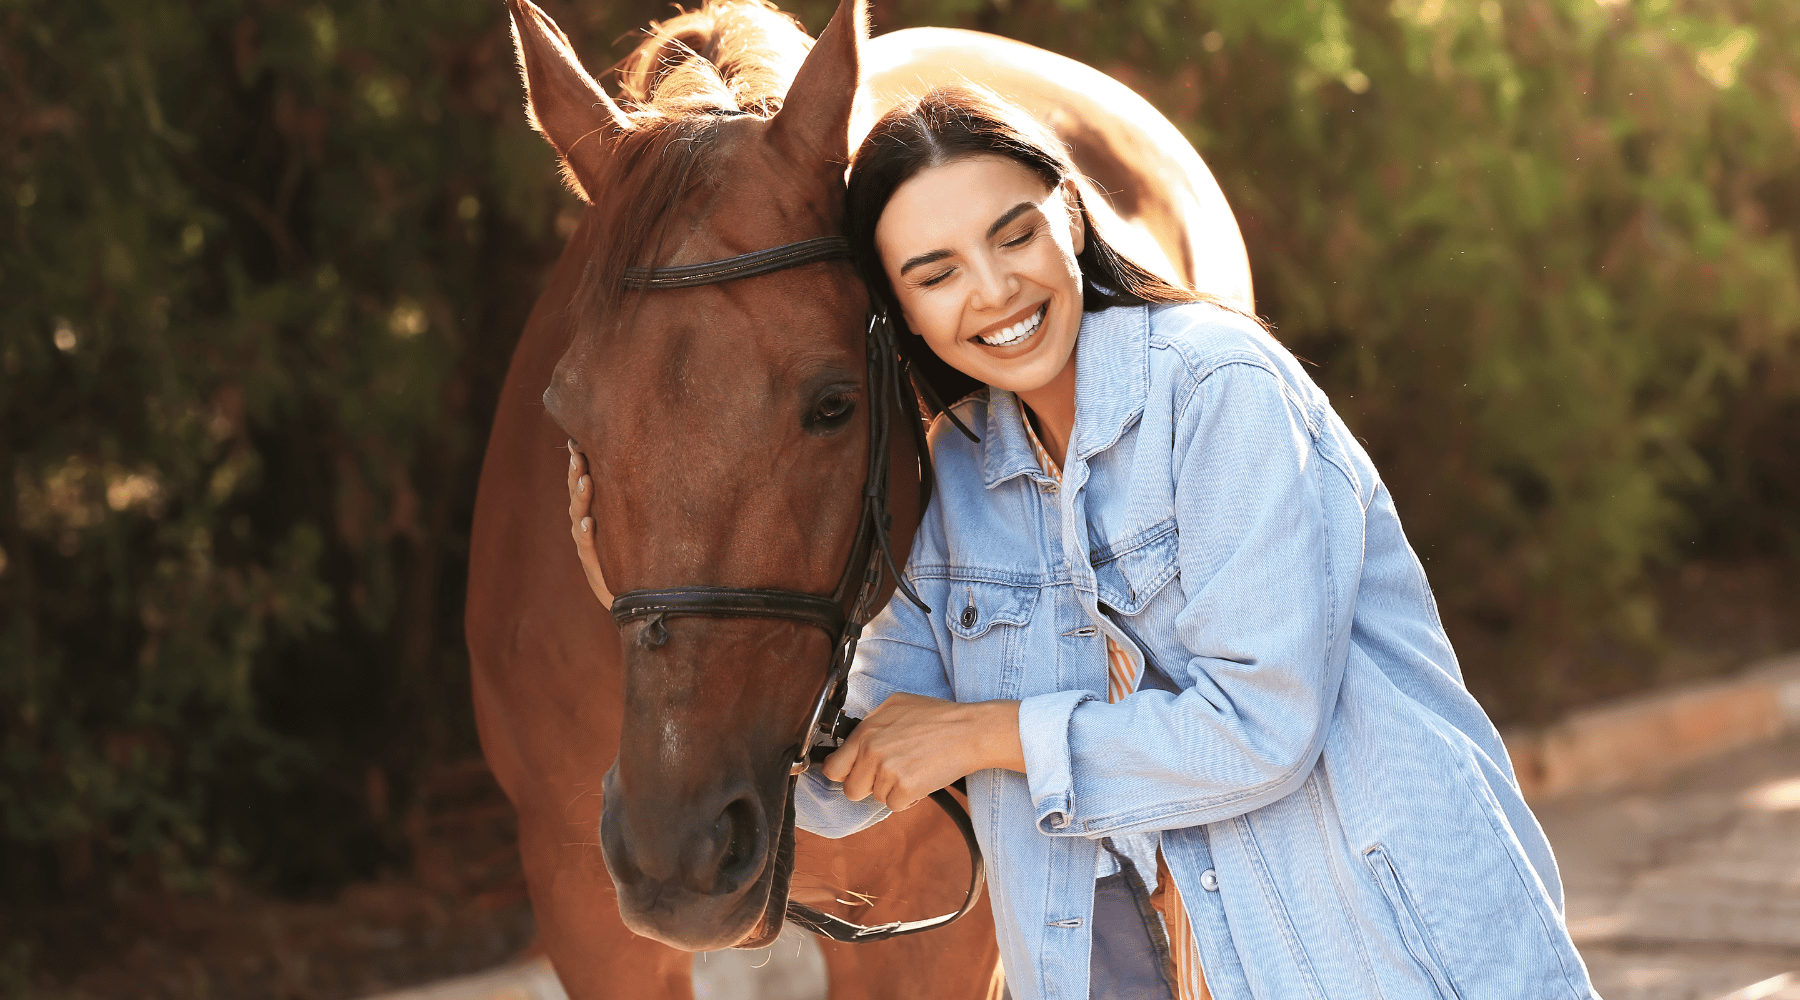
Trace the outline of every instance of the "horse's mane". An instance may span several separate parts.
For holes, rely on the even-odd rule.
[[[692,185],[704,178],[711,163],[715,125],[741,113],[767,120],[774,116],[813,42],[795,21],[762,0],[709,0],[700,8],[645,28],[647,38],[615,67],[620,101],[631,126],[612,141],[616,183],[603,196],[627,207],[618,214],[590,260],[577,301],[601,316],[612,315],[621,300],[623,271],[634,264],[650,263],[669,211]]]

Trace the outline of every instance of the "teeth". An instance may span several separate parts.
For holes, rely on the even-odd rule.
[[[985,345],[1005,347],[1018,343],[1036,331],[1044,316],[1048,303],[1025,319],[988,337],[977,337]]]

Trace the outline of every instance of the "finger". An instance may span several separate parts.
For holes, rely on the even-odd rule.
[[[901,812],[911,808],[929,796],[934,789],[930,785],[914,776],[912,779],[902,778],[896,781],[891,797],[893,803],[890,807],[891,811]]]
[[[829,780],[842,782],[851,772],[857,756],[857,749],[847,741],[827,757],[821,766],[821,773]]]
[[[852,801],[861,801],[868,798],[873,793],[876,774],[876,769],[867,759],[856,761],[843,779],[844,795]]]
[[[901,812],[916,802],[917,797],[901,778],[896,776],[890,778],[881,788],[876,797],[892,812]]]
[[[575,544],[576,552],[586,574],[590,557],[589,552],[591,546],[592,530],[585,530],[582,521],[576,521],[570,525],[571,537]]]
[[[871,738],[881,726],[868,726],[865,719],[843,740],[839,746],[827,759],[827,776],[835,780],[847,782],[860,764],[869,769],[864,776],[864,789],[866,795],[870,782],[874,782],[875,768],[879,767],[879,760],[866,752],[871,744]]]
[[[614,600],[600,567],[593,519],[585,516],[570,528],[585,576],[591,589],[604,606],[610,609]]]
[[[572,535],[575,539],[578,554],[585,568],[598,569],[597,547],[595,543],[595,534],[593,530],[593,522],[591,517],[583,516],[572,527]]]
[[[593,494],[591,477],[584,474],[577,477],[570,489],[570,515],[572,523],[577,523],[592,512],[592,500]]]
[[[586,513],[586,503],[584,499],[578,500],[577,484],[582,474],[582,463],[578,454],[571,451],[566,472],[566,486],[569,496],[569,515],[572,525],[579,521]]]
[[[861,801],[867,798],[872,793],[866,770],[862,773],[852,766],[841,780],[843,784],[843,794],[851,801]]]

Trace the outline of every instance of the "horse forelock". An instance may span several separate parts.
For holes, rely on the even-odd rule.
[[[615,67],[623,95],[639,108],[654,113],[685,112],[701,106],[744,111],[766,117],[774,113],[812,43],[795,20],[760,0],[710,0],[701,8],[646,28],[647,39]]]
[[[708,177],[718,153],[712,140],[724,112],[741,113],[765,120],[773,117],[813,42],[796,21],[762,0],[710,0],[702,8],[647,27],[647,38],[613,69],[632,126],[613,140],[614,176],[604,196],[617,212],[610,224],[595,230],[602,243],[593,248],[572,307],[577,330],[595,330],[595,320],[618,316],[621,307],[629,309],[622,280],[625,269],[653,258],[669,217],[685,193]]]

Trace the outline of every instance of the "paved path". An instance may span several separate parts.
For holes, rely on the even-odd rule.
[[[1555,848],[1566,889],[1568,922],[1602,996],[1609,1000],[1753,1000],[1800,1000],[1800,732],[1704,762],[1650,786],[1534,806]]]

